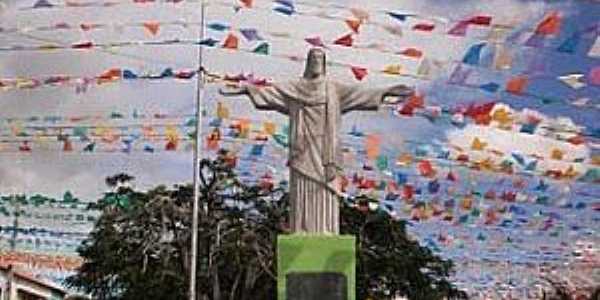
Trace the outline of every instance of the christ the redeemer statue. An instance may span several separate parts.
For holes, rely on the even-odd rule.
[[[357,110],[377,110],[387,97],[396,97],[392,101],[384,103],[392,104],[403,100],[414,93],[413,89],[403,85],[397,85],[386,88],[369,89],[356,85],[349,85],[336,82],[326,76],[325,52],[316,48],[309,51],[303,77],[293,81],[277,83],[264,87],[260,87],[249,85],[221,90],[221,94],[226,96],[247,95],[258,110],[273,110],[289,116],[290,121],[289,144],[290,189],[291,211],[290,220],[293,233],[316,233],[339,234],[339,207],[337,178],[340,173],[342,161],[338,133],[341,126],[341,114]]]

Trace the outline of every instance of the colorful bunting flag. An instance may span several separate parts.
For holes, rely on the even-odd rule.
[[[47,0],[38,0],[33,6],[33,8],[50,8],[55,6]]]
[[[246,28],[244,29],[240,29],[240,32],[244,37],[247,41],[256,41],[263,40],[263,38],[259,36],[258,31],[255,29],[250,28]]]
[[[353,43],[353,41],[352,34],[347,34],[343,36],[334,41],[334,44],[348,47],[352,47]]]
[[[222,31],[229,30],[230,28],[230,26],[228,25],[216,22],[212,22],[207,25],[207,29],[208,28],[212,30],[218,31]]]
[[[435,24],[427,23],[420,23],[413,26],[412,29],[416,31],[421,31],[430,32],[434,30],[435,28]]]
[[[490,26],[492,21],[492,17],[491,16],[483,15],[478,15],[470,18],[468,21],[470,24],[482,26]]]
[[[462,20],[464,21],[459,21],[455,26],[448,31],[448,35],[464,36],[466,35],[468,27],[471,23],[467,20]]]
[[[362,23],[360,20],[354,19],[348,19],[344,21],[350,29],[356,34],[360,33],[359,32],[360,27]]]
[[[584,78],[584,74],[568,74],[570,75],[559,76],[558,79],[570,87],[574,89],[579,89],[584,87],[587,85],[581,80]]]
[[[561,44],[557,49],[558,52],[560,52],[572,54],[576,52],[577,47],[580,42],[581,37],[580,33],[576,32],[570,37]]]
[[[546,15],[542,21],[538,24],[535,30],[535,34],[546,35],[555,35],[559,33],[561,25],[562,19],[558,11],[552,11]]]
[[[268,43],[267,42],[263,42],[255,48],[252,52],[254,53],[266,55],[269,55],[270,51],[270,47]]]
[[[483,49],[486,45],[486,43],[481,43],[471,46],[465,55],[462,61],[463,63],[476,66],[479,65],[480,61],[481,53]]]
[[[593,58],[600,57],[600,35],[595,41],[591,48],[590,49],[587,54],[590,57],[595,57]]]
[[[408,14],[404,14],[392,12],[388,12],[388,15],[396,20],[403,22],[407,20],[407,18],[413,16],[413,15]]]
[[[368,75],[368,71],[366,68],[358,67],[353,66],[352,68],[351,66],[351,70],[354,76],[357,80],[362,81],[362,79]]]
[[[285,16],[290,16],[294,14],[295,13],[295,9],[293,7],[285,6],[278,6],[273,9],[273,10],[282,14],[287,15]]]
[[[424,78],[429,78],[431,71],[431,65],[428,58],[423,58],[419,66],[417,71],[417,75]]]
[[[589,84],[594,85],[600,86],[600,66],[595,66],[597,67],[592,68],[589,73],[588,76],[588,80]]]
[[[244,7],[248,8],[252,8],[253,6],[253,1],[255,0],[239,0],[244,6]]]
[[[526,88],[529,81],[529,78],[525,75],[519,75],[509,79],[506,85],[506,91],[512,94],[518,95],[522,95]]]
[[[154,36],[157,35],[158,31],[159,31],[160,25],[158,22],[152,21],[150,22],[144,22],[143,24],[144,28],[146,28],[149,33]]]
[[[238,45],[239,41],[237,37],[233,33],[229,33],[224,42],[222,46],[223,48],[230,49],[238,49]]]
[[[401,75],[402,73],[402,68],[400,65],[394,64],[393,65],[389,65],[384,68],[383,73],[391,75]]]
[[[370,134],[365,137],[365,144],[366,154],[368,159],[372,160],[376,159],[380,152],[381,137],[378,135],[374,134]]]
[[[400,54],[408,57],[415,58],[421,58],[423,54],[419,49],[414,48],[410,47],[411,48],[407,48],[400,52],[398,53]]]

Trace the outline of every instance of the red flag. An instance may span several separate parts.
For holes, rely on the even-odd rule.
[[[239,43],[238,39],[234,34],[230,33],[226,38],[224,42],[222,47],[224,48],[231,49],[238,49],[238,43]]]
[[[468,22],[471,24],[476,25],[487,26],[491,25],[492,18],[491,16],[479,15],[480,16],[475,16],[469,19]]]
[[[353,67],[355,66],[351,67],[352,72],[355,78],[360,81],[368,74],[368,70],[366,68],[358,67]]]
[[[426,160],[421,160],[418,164],[417,168],[418,168],[420,175],[426,177],[433,177],[435,176],[437,172],[436,171],[433,167],[430,161]]]
[[[151,21],[153,22],[147,22],[143,23],[143,25],[152,35],[156,35],[157,34],[159,30],[160,24],[157,22]]]
[[[344,21],[350,29],[355,33],[358,34],[359,32],[360,27],[362,23],[360,20],[352,19],[348,19]]]
[[[528,82],[528,77],[524,75],[520,75],[522,76],[517,76],[512,78],[507,82],[506,87],[506,91],[513,94],[519,95],[523,94],[523,93],[527,86]]]
[[[72,44],[72,46],[70,46],[74,49],[88,49],[93,47],[94,46],[92,42],[82,42],[80,43]]]
[[[241,3],[247,8],[251,8],[253,5],[253,0],[240,0]]]
[[[348,47],[352,47],[353,41],[352,34],[347,34],[343,36],[334,41],[334,44]]]
[[[543,20],[539,23],[535,31],[536,34],[547,35],[551,35],[558,34],[561,25],[562,19],[557,11],[553,11],[545,16]]]
[[[413,30],[426,31],[430,32],[431,30],[432,32],[435,27],[435,25],[434,24],[424,23],[420,23],[413,26]]]

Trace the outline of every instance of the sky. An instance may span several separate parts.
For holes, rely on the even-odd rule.
[[[363,166],[376,163],[364,155],[365,140],[345,134],[354,126],[365,133],[382,136],[381,154],[394,161],[399,154],[424,148],[432,152],[460,147],[473,159],[484,159],[490,155],[469,148],[476,137],[486,143],[487,147],[505,154],[492,159],[498,164],[514,153],[525,155],[526,162],[532,160],[531,153],[548,158],[554,148],[565,153],[562,160],[543,159],[538,162],[540,172],[572,166],[580,175],[595,167],[589,162],[598,151],[598,139],[589,139],[578,145],[548,137],[552,128],[590,132],[600,127],[598,120],[600,84],[594,86],[588,73],[600,64],[600,55],[588,55],[598,47],[597,34],[582,38],[572,54],[559,53],[556,48],[580,29],[597,24],[600,5],[594,1],[520,1],[514,0],[462,1],[293,1],[299,14],[289,16],[272,10],[283,5],[261,0],[256,0],[252,9],[233,9],[241,4],[231,0],[209,1],[206,13],[206,23],[229,25],[239,38],[239,50],[205,47],[203,65],[210,73],[234,75],[244,73],[275,81],[293,80],[302,74],[303,63],[285,57],[303,57],[312,46],[303,39],[318,36],[328,44],[328,75],[335,80],[369,87],[403,84],[413,87],[424,96],[427,107],[455,109],[473,104],[496,102],[492,112],[505,110],[516,120],[525,120],[532,115],[542,120],[536,135],[521,134],[516,126],[507,130],[470,123],[459,127],[445,119],[430,122],[427,118],[402,116],[388,110],[352,113],[343,117],[344,146],[350,149],[346,162],[346,174],[358,173],[368,177],[379,178],[402,172],[416,177],[415,171],[392,167],[375,172],[365,171]],[[104,177],[123,172],[136,176],[136,187],[147,188],[160,184],[190,182],[192,178],[192,155],[188,141],[180,147],[181,151],[148,153],[141,151],[142,143],[135,144],[133,153],[120,153],[118,145],[98,145],[103,151],[84,154],[81,150],[87,143],[75,142],[76,152],[61,152],[63,144],[49,140],[44,144],[32,143],[32,153],[16,152],[18,144],[0,143],[0,195],[26,193],[60,197],[68,190],[84,201],[95,201],[105,192]],[[95,44],[134,41],[196,40],[199,32],[200,6],[198,1],[140,3],[124,0],[114,0],[118,5],[103,7],[65,7],[65,1],[48,0],[56,7],[31,9],[35,1],[0,1],[0,28],[19,28],[18,32],[0,32],[0,48],[11,45],[38,46],[53,43],[69,45],[92,40]],[[196,80],[166,80],[121,81],[99,85],[93,84],[83,93],[76,93],[73,85],[56,86],[0,91],[0,119],[54,116],[73,117],[91,115],[105,117],[91,121],[93,126],[129,126],[134,114],[164,114],[178,116],[175,121],[181,123],[195,112]],[[0,50],[0,78],[36,78],[58,74],[82,77],[96,76],[112,68],[128,69],[138,73],[158,74],[166,68],[194,70],[198,67],[198,46],[174,43],[169,45],[137,45],[124,47],[35,51]],[[532,219],[549,212],[560,214],[564,227],[579,228],[561,233],[555,242],[582,240],[598,241],[598,214],[590,208],[597,201],[600,191],[594,184],[553,180],[535,176],[522,177],[531,186],[522,191],[523,203],[541,195],[532,189],[542,179],[551,183],[549,195],[555,205],[547,207],[523,204],[525,217]],[[481,231],[477,222],[444,230],[444,222],[415,222],[412,232],[431,247],[440,247],[439,235],[450,235],[459,246],[461,241],[469,247],[445,247],[442,254],[462,262],[481,247],[480,263],[493,256],[493,249],[501,248],[505,257],[531,257],[518,250],[538,248],[538,240],[518,246],[494,248],[486,242],[474,247],[473,238],[484,236],[488,242],[528,233],[530,229],[495,227]],[[228,108],[231,118],[249,118],[255,129],[272,119],[282,131],[286,118],[273,112],[258,112],[243,98],[222,99],[217,92],[222,83],[207,83],[204,92],[204,134],[209,134],[219,101]],[[257,157],[250,154],[253,142],[233,140],[222,143],[241,156],[239,172],[269,172],[279,179],[286,179],[285,161],[286,150],[271,140],[266,145],[265,154]],[[469,179],[453,185],[443,182],[444,198],[457,198],[449,190],[463,192],[496,189],[499,194],[521,175],[509,176],[469,170],[441,161],[437,167],[445,172],[454,170]],[[471,47],[486,40],[490,33],[488,26],[470,26],[464,37],[446,34],[456,23],[477,15],[491,15],[493,24],[502,24],[509,28],[497,44],[485,44],[476,66],[460,64]],[[551,11],[559,11],[561,18],[560,31],[544,40],[545,47],[524,46],[541,20]],[[490,93],[476,87],[488,82],[503,84],[509,79],[522,74],[530,75],[526,95],[516,96],[507,92]],[[350,8],[357,8],[369,12],[368,20],[353,37],[355,46],[350,48],[330,43],[351,32],[343,19],[358,17]],[[425,59],[432,67],[426,80],[377,72],[398,63],[404,74],[417,74]],[[457,64],[473,71],[465,86],[449,85],[448,80]],[[61,22],[72,24],[103,24],[102,29],[38,30],[44,26],[53,26]],[[161,26],[155,35],[137,24],[142,22],[182,22],[189,26]],[[573,74],[583,74],[586,86],[575,89],[556,78]],[[500,48],[512,57],[511,68],[493,69]],[[255,28],[264,40],[248,42],[236,29]],[[205,37],[223,42],[230,30],[207,29]],[[359,83],[348,66],[368,68],[368,75]],[[416,60],[397,53],[409,48],[419,49],[424,56]],[[256,55],[252,50],[265,40],[270,45],[270,55]],[[585,203],[588,209],[577,211],[559,208],[567,203]],[[436,24],[432,32],[411,30],[418,23]],[[404,13],[413,16],[402,22],[392,18],[386,12]],[[399,215],[407,215],[404,204],[393,203]],[[481,200],[479,208],[483,211],[497,205]],[[128,117],[119,120],[105,118],[116,112]],[[163,120],[150,119],[141,123],[158,126]],[[477,269],[464,262],[465,275]],[[491,277],[498,278],[503,273],[491,267]],[[516,207],[509,217],[518,220],[520,211]],[[10,132],[10,124],[0,122],[3,132]],[[415,179],[414,184],[426,186],[428,180]],[[543,104],[542,96],[560,100]],[[111,1],[74,1],[70,3],[102,3]],[[571,248],[556,250],[559,258]],[[531,64],[538,65],[534,74],[528,73]],[[179,127],[180,136],[191,129]],[[423,200],[426,204],[438,198],[433,196]],[[540,221],[526,223],[533,229]],[[164,147],[162,142],[155,142],[156,149]],[[585,163],[571,163],[579,158]]]

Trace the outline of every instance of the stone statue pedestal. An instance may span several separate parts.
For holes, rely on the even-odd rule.
[[[294,234],[292,235],[279,235],[277,243],[277,291],[279,300],[355,300],[355,271],[356,267],[355,236],[325,235],[308,235]]]

